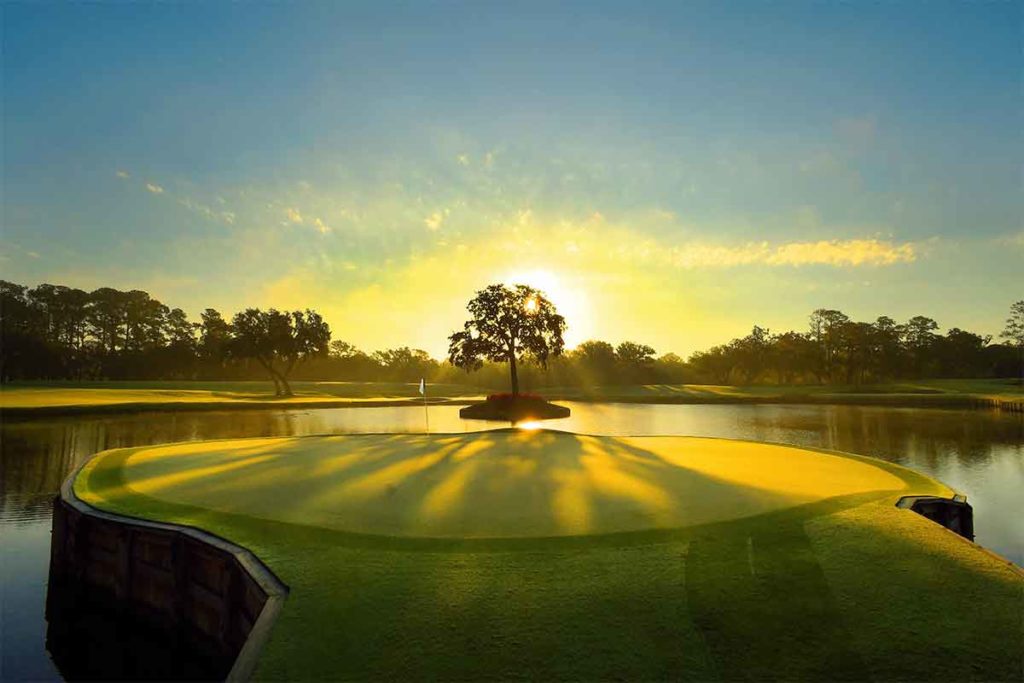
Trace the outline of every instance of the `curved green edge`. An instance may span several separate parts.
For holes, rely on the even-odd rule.
[[[99,454],[82,469],[73,486],[81,500],[109,512],[198,527],[250,548],[292,589],[257,671],[258,679],[439,678],[673,678],[691,680],[780,679],[914,679],[955,676],[969,680],[1021,680],[1020,638],[1024,583],[1018,571],[939,526],[894,505],[900,494],[952,495],[948,487],[908,468],[864,456],[813,449],[862,461],[890,472],[907,484],[903,490],[841,496],[752,517],[691,527],[577,537],[514,539],[425,539],[376,536],[284,523],[178,505],[135,494],[124,496],[122,463],[137,449],[119,449]]]

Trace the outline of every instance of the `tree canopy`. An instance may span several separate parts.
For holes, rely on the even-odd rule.
[[[518,363],[527,357],[546,367],[549,357],[561,355],[564,347],[563,335],[566,325],[564,318],[558,314],[554,306],[539,290],[520,284],[509,287],[502,284],[493,284],[479,291],[466,307],[472,316],[463,326],[463,330],[449,336],[449,361],[455,366],[471,371],[479,368],[484,360],[508,363],[513,396],[519,394]]]
[[[297,363],[315,355],[326,355],[330,338],[330,330],[319,314],[312,310],[287,312],[270,309],[266,311],[254,308],[249,308],[235,316],[232,322],[232,336],[228,344],[229,353],[235,358],[254,359],[267,371],[275,385],[275,393],[280,396],[291,396],[292,392],[287,377]]]
[[[1004,329],[999,336],[1005,339],[1018,350],[1018,378],[1020,383],[1024,385],[1024,299],[1011,304],[1010,315],[1006,320]]]

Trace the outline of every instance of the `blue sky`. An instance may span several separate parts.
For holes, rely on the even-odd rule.
[[[195,315],[208,305],[229,313],[247,305],[322,309],[338,337],[369,349],[409,344],[440,354],[471,292],[494,280],[525,279],[546,288],[570,319],[569,341],[634,339],[682,354],[742,334],[753,324],[802,329],[810,309],[837,307],[856,317],[930,315],[942,324],[997,334],[1011,302],[1024,297],[1021,162],[1024,158],[1020,3],[590,3],[382,3],[3,5],[3,214],[0,273],[14,282],[140,288]]]

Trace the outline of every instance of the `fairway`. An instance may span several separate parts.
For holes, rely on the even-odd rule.
[[[292,589],[256,672],[263,679],[480,678],[737,680],[742,679],[894,679],[943,677],[1019,681],[1022,580],[1017,571],[937,525],[893,504],[905,494],[953,495],[948,487],[910,470],[869,458],[748,442],[680,437],[596,437],[545,431],[498,431],[455,435],[365,435],[219,441],[107,451],[89,462],[74,482],[78,497],[111,512],[194,525],[251,548]]]

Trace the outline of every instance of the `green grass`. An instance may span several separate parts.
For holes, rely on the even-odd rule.
[[[198,526],[253,549],[292,589],[256,673],[261,679],[459,678],[763,680],[910,679],[1021,680],[1022,578],[1013,568],[914,513],[893,507],[900,494],[951,494],[947,487],[910,470],[867,458],[724,440],[659,437],[619,438],[505,430],[474,435],[322,437],[239,440],[107,451],[90,462],[75,481],[75,492],[87,502],[114,512]]]
[[[747,386],[682,384],[678,385],[657,384],[584,388],[553,388],[541,390],[542,394],[569,400],[581,400],[664,403],[802,403],[929,406],[969,405],[975,402],[998,404],[1024,404],[1024,388],[1013,379],[955,379],[862,385],[751,385]]]
[[[294,396],[287,398],[274,397],[272,382],[137,381],[133,382],[39,383],[13,383],[0,387],[0,409],[10,414],[37,414],[178,409],[201,410],[255,408],[301,408],[382,405],[402,405],[421,400],[417,383],[351,382],[291,382]],[[430,398],[480,397],[480,390],[469,386],[446,384],[430,386]]]
[[[51,382],[14,383],[0,386],[0,410],[9,415],[28,415],[155,410],[202,410],[256,408],[301,408],[379,406],[399,406],[420,400],[417,383],[355,382],[293,382],[294,397],[276,398],[270,382],[138,381],[77,383]],[[587,388],[552,388],[540,390],[541,394],[555,400],[650,403],[794,403],[945,407],[999,406],[1024,411],[1024,389],[1011,380],[931,380],[918,382],[854,386],[833,385],[795,386],[645,385],[607,386]],[[487,390],[463,384],[433,384],[428,387],[429,397],[435,401],[465,402],[482,399]]]

